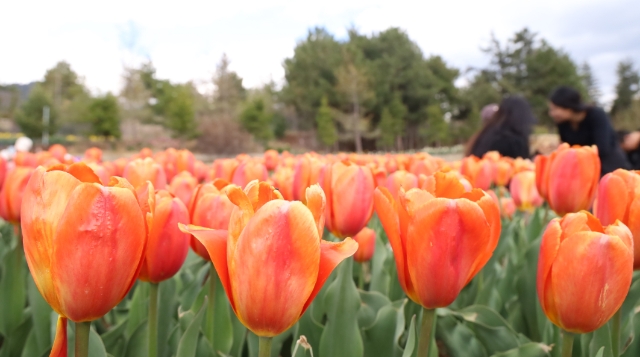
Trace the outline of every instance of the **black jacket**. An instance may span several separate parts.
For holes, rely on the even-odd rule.
[[[529,140],[528,136],[523,135],[512,130],[505,129],[495,125],[494,127],[486,128],[477,138],[471,149],[471,154],[481,158],[486,153],[490,151],[497,151],[503,156],[514,158],[529,158],[530,154],[529,144]]]

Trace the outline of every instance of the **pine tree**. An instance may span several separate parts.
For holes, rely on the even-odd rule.
[[[640,76],[637,69],[635,69],[633,61],[631,59],[622,61],[618,65],[617,70],[618,82],[616,86],[616,98],[611,109],[611,114],[614,118],[615,122],[615,116],[619,113],[630,107],[635,95],[640,91]]]
[[[43,122],[43,108],[46,106],[50,108],[50,118],[48,132],[51,135],[57,131],[57,121],[58,117],[56,108],[53,106],[53,102],[44,89],[40,85],[36,85],[32,90],[27,100],[22,105],[16,114],[15,120],[23,133],[30,138],[38,139],[42,137],[43,131],[45,130]]]
[[[269,140],[273,139],[272,123],[273,115],[266,106],[263,98],[258,97],[248,102],[240,115],[240,121],[244,129],[254,136],[254,138],[262,144],[266,146]]]
[[[323,97],[321,101],[321,105],[317,112],[315,120],[317,125],[317,132],[319,140],[326,146],[331,147],[337,142],[338,138],[337,132],[333,118],[332,111],[328,104],[328,101],[326,97]]]
[[[598,83],[596,79],[593,74],[592,70],[588,62],[585,61],[582,65],[580,69],[580,75],[586,91],[588,97],[586,101],[597,105],[599,104],[599,100],[601,96],[601,93],[598,87]]]
[[[98,136],[109,137],[113,137],[119,139],[121,136],[120,124],[121,120],[119,106],[117,100],[117,98],[110,93],[101,97],[94,98],[91,102],[88,109],[88,120],[91,125],[91,133]]]

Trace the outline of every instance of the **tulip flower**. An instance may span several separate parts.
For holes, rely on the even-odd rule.
[[[228,197],[236,206],[227,231],[180,225],[181,229],[194,235],[207,249],[234,311],[240,321],[250,330],[260,337],[260,357],[270,355],[270,338],[287,330],[299,320],[336,266],[344,259],[355,254],[358,244],[350,238],[338,243],[322,241],[325,197],[319,186],[315,185],[307,189],[307,206],[298,201],[284,201],[279,192],[265,182],[253,181],[247,185],[244,191],[234,186],[227,189]]]
[[[102,161],[103,154],[102,150],[96,147],[93,147],[86,150],[85,153],[83,160],[84,161],[88,163],[90,162],[97,163],[101,163]]]
[[[122,176],[124,175],[124,171],[130,160],[126,158],[119,158],[114,161],[113,162],[115,168],[115,172],[113,176]]]
[[[5,178],[4,183],[0,192],[0,216],[6,221],[16,225],[20,224],[21,218],[21,206],[25,189],[34,171],[34,168],[23,166],[17,166],[8,172]]]
[[[634,241],[634,269],[640,269],[640,171],[630,171],[619,169],[611,173],[604,175],[600,181],[596,200],[594,206],[594,214],[600,220],[603,225],[608,225],[613,224],[618,220],[627,226],[631,231]]]
[[[376,232],[371,228],[365,227],[357,234],[352,239],[358,243],[358,250],[354,255],[354,259],[356,262],[363,263],[370,261],[372,259],[375,249],[376,236]]]
[[[101,183],[104,185],[108,185],[111,176],[107,170],[100,164],[94,163],[95,162],[90,162],[86,165],[91,168],[94,172],[100,179]]]
[[[300,201],[305,202],[306,189],[312,185],[318,183],[320,172],[322,170],[323,166],[322,162],[317,158],[309,154],[307,154],[298,160],[294,167],[293,188],[293,199]]]
[[[187,171],[183,171],[175,176],[172,180],[169,187],[169,192],[180,199],[185,205],[189,205],[194,190],[198,184],[197,180],[192,174]]]
[[[37,159],[36,155],[30,152],[26,152],[18,151],[20,152],[16,152],[16,154],[14,158],[14,162],[16,166],[19,166],[30,167],[34,168],[38,166]]]
[[[87,357],[88,343],[90,321],[100,318],[119,303],[128,293],[136,279],[143,259],[146,242],[145,220],[141,206],[149,202],[139,202],[132,186],[124,179],[113,177],[108,186],[101,185],[99,179],[88,166],[80,163],[69,166],[60,165],[48,168],[40,167],[35,170],[25,190],[21,209],[23,238],[26,260],[37,287],[44,298],[61,317],[57,332],[53,351],[61,356],[66,356],[66,318],[76,322],[76,357]]]
[[[495,176],[494,181],[497,186],[504,187],[508,185],[512,177],[513,173],[513,160],[507,157],[503,157],[495,162]]]
[[[540,194],[548,203],[551,208],[560,216],[570,213],[590,209],[596,195],[601,165],[596,146],[570,147],[565,143],[549,156],[538,155],[535,160],[536,170],[536,185]]]
[[[267,170],[271,171],[275,170],[279,163],[279,158],[280,160],[279,153],[275,150],[266,150],[264,154],[264,164],[267,169]]]
[[[473,187],[482,189],[483,190],[488,190],[493,182],[495,177],[495,167],[494,163],[487,159],[481,159],[474,156],[464,157],[461,164],[460,172],[469,179]]]
[[[146,148],[141,149],[138,155],[138,157],[143,159],[145,158],[149,158],[153,157],[153,152],[150,148],[144,147]]]
[[[63,162],[65,161],[65,157],[67,153],[67,149],[62,145],[58,144],[54,144],[49,147],[48,152],[52,154],[58,161]]]
[[[0,189],[4,184],[5,178],[7,174],[7,162],[1,155],[0,158]]]
[[[529,212],[542,205],[543,201],[538,192],[536,185],[535,171],[522,171],[513,176],[509,189],[514,202],[518,209]]]
[[[223,188],[231,185],[227,182],[218,178],[214,182],[200,185],[196,188],[189,204],[189,213],[191,224],[202,227],[219,230],[227,230],[233,209],[235,206],[228,198]],[[191,237],[191,247],[195,253],[207,261],[212,261],[206,249],[195,237]]]
[[[231,182],[241,187],[245,187],[248,183],[254,180],[266,181],[268,178],[268,172],[265,166],[260,162],[251,159],[247,159],[237,166],[234,172]]]
[[[143,159],[136,159],[128,163],[123,170],[123,177],[129,181],[134,187],[139,187],[149,180],[153,184],[154,188],[160,190],[166,188],[167,180],[163,167],[152,159],[150,158]]]
[[[194,166],[194,175],[198,181],[198,182],[202,182],[205,181],[207,174],[207,167],[205,163],[199,160],[196,160]]]
[[[400,284],[409,298],[423,307],[423,326],[431,326],[435,308],[447,306],[453,302],[461,290],[487,263],[498,243],[501,227],[498,207],[492,198],[486,193],[478,189],[466,192],[455,173],[437,172],[434,176],[435,184],[428,190],[415,188],[408,191],[400,190],[397,201],[386,188],[377,188],[374,196],[375,208],[390,242],[394,255]],[[426,356],[429,350],[431,328],[425,328],[421,333],[418,356]]]
[[[325,217],[327,226],[333,235],[339,238],[352,237],[363,229],[367,224],[373,213],[373,193],[375,186],[373,175],[370,168],[354,164],[348,161],[340,161],[333,164],[327,164],[320,175],[320,183],[327,197]]]
[[[625,299],[631,285],[633,270],[633,241],[630,230],[622,223],[618,221],[611,225],[603,227],[599,220],[586,211],[571,213],[560,219],[556,218],[551,221],[543,234],[538,262],[537,283],[537,292],[542,309],[550,321],[565,331],[563,345],[563,356],[571,356],[571,347],[573,343],[573,333],[589,333],[601,327],[619,310]],[[619,336],[612,336],[612,341],[619,341]],[[613,346],[614,353],[618,354],[618,346]]]
[[[292,168],[285,166],[279,166],[275,171],[273,178],[274,183],[276,187],[282,195],[284,199],[289,200],[294,200],[293,195],[293,188],[294,172]]]
[[[407,191],[412,188],[418,187],[418,177],[412,173],[402,170],[398,170],[392,174],[387,177],[386,181],[386,187],[393,196],[397,198],[398,193],[401,188]]]
[[[231,182],[233,177],[234,172],[239,164],[236,159],[216,159],[213,164],[213,175],[212,179],[219,178]]]

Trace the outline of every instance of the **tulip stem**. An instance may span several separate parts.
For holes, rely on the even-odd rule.
[[[259,352],[258,357],[270,357],[271,355],[271,350],[272,338],[270,337],[264,337],[260,336],[259,339]]]
[[[614,315],[611,320],[611,328],[612,348],[613,356],[616,357],[620,356],[620,327],[621,323],[620,308]]]
[[[75,357],[88,357],[89,345],[89,336],[90,332],[91,322],[75,322]]]
[[[363,262],[361,265],[361,267],[358,282],[358,287],[360,290],[364,290],[365,285],[365,281],[366,275],[368,271],[367,262]]]
[[[562,350],[561,357],[572,357],[572,352],[574,340],[574,334],[570,333],[566,331],[562,331],[563,335]]]
[[[215,301],[216,279],[216,271],[212,262],[211,264],[209,278],[208,304],[206,319],[209,330],[209,336],[210,342],[215,351],[214,339],[215,335],[214,321],[215,313]]]
[[[428,357],[431,346],[432,336],[434,329],[436,318],[436,309],[431,309],[423,308],[423,313],[420,334],[418,349],[418,357]]]
[[[157,357],[158,353],[158,321],[157,317],[158,311],[157,307],[158,299],[158,290],[159,284],[154,283],[150,283],[149,298],[149,315],[148,319],[149,323],[149,336],[148,357]]]

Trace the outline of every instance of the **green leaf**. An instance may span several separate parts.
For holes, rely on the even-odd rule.
[[[233,331],[233,342],[230,354],[232,356],[243,356],[243,350],[247,337],[248,330],[239,320],[235,314],[230,314],[231,318]],[[302,319],[304,319],[304,316],[310,316],[309,310],[307,310]]]
[[[45,351],[40,351],[36,340],[35,333],[35,329],[32,329],[29,333],[25,343],[25,345],[21,355],[22,357],[26,357],[39,356],[43,353],[47,351],[48,349],[43,350]]]
[[[511,350],[496,354],[492,355],[492,357],[544,357],[549,356],[549,352],[551,351],[551,347],[543,344],[530,342],[523,345],[517,348]]]
[[[505,351],[516,348],[520,345],[518,335],[508,323],[496,312],[487,307],[478,305],[474,305],[456,312],[461,317],[469,323],[476,336],[482,343],[490,354]]]
[[[233,334],[232,323],[230,313],[230,305],[226,294],[216,271],[212,267],[211,271],[210,278],[204,288],[208,293],[209,286],[212,277],[214,279],[215,289],[213,300],[214,304],[214,331],[213,342],[209,340],[211,335],[211,327],[207,325],[205,318],[205,325],[206,337],[211,344],[214,351],[228,354],[231,350],[233,342]]]
[[[593,332],[593,337],[589,345],[589,356],[595,356],[600,349],[604,348],[603,353],[603,357],[612,357],[613,355],[611,344],[611,336],[609,323],[605,325]]]
[[[105,346],[107,352],[113,355],[122,355],[124,348],[126,344],[126,339],[124,334],[128,322],[127,318],[117,325],[109,329],[108,331],[101,335],[102,340]]]
[[[357,315],[359,328],[366,329],[372,326],[376,322],[376,318],[379,310],[385,306],[390,305],[391,301],[385,296],[377,292],[370,292],[359,290],[361,305]]]
[[[49,325],[50,317],[52,310],[37,288],[31,274],[27,274],[27,282],[28,300],[31,312],[31,316],[33,323],[33,328],[34,338],[33,343],[36,345],[34,347],[38,352],[30,356],[40,355],[44,351],[48,349],[52,344]]]
[[[207,297],[205,297],[202,306],[196,315],[191,323],[187,328],[181,338],[178,347],[177,353],[177,357],[195,357],[198,339],[200,332],[200,327],[204,318],[206,307]]]
[[[158,351],[159,357],[169,357],[171,353],[169,345],[169,337],[171,332],[177,323],[176,319],[178,306],[177,291],[177,284],[175,279],[169,279],[159,284],[158,301],[158,340],[159,346]]]
[[[298,322],[296,331],[294,334],[292,349],[296,342],[303,335],[306,337],[307,341],[312,348],[317,354],[319,350],[321,336],[324,328],[324,327],[313,320],[311,311],[315,304],[321,304],[321,301],[315,300],[303,315]],[[299,355],[302,352],[298,352]]]
[[[444,343],[448,353],[452,356],[479,357],[487,357],[488,355],[483,345],[476,337],[471,328],[457,319],[452,315],[444,315],[437,318],[436,338]]]
[[[89,356],[94,357],[107,357],[107,353],[105,347],[101,338],[94,329],[90,329],[89,338]]]
[[[295,326],[282,333],[272,338],[271,352],[271,356],[280,356],[280,351],[282,350],[283,344],[292,334],[295,328]],[[249,353],[249,357],[258,357],[259,339],[254,333],[250,332],[247,337],[247,342]]]
[[[7,338],[23,321],[23,311],[26,304],[26,264],[24,258],[24,253],[21,240],[18,236],[17,242],[5,255],[2,262],[2,275],[0,278],[0,333]],[[22,338],[26,339],[26,335]]]
[[[388,271],[385,268],[385,263],[389,255],[392,254],[385,245],[384,240],[379,236],[384,234],[384,232],[380,226],[377,231],[377,236],[374,255],[371,261],[371,281],[370,290],[379,292],[384,295],[389,294],[389,286],[391,278]]]
[[[598,351],[595,357],[603,357],[604,355],[605,348],[603,347],[601,347]]]
[[[20,356],[23,350],[28,337],[30,331],[32,327],[32,320],[29,318],[25,318],[18,326],[13,332],[10,336],[6,337],[2,344],[2,347],[0,347],[0,357],[9,357]]]
[[[143,321],[134,331],[128,341],[125,354],[125,357],[148,357],[148,326],[147,321]]]
[[[404,330],[405,325],[403,308],[405,304],[394,304],[388,303],[377,311],[375,321],[366,328],[363,328],[364,356],[372,356],[376,355],[385,356],[393,356],[396,352],[396,342]]]
[[[362,357],[364,352],[363,344],[357,321],[357,314],[360,307],[360,299],[359,294],[352,277],[353,258],[348,258],[342,262],[338,268],[338,275],[336,279],[328,288],[324,299],[324,303],[327,314],[327,322],[323,331],[320,342],[319,357]]]
[[[148,319],[148,302],[149,288],[148,284],[139,281],[135,284],[133,296],[130,303],[128,317],[128,323],[126,327],[126,334],[127,338],[130,338],[140,325]]]
[[[416,315],[413,315],[411,319],[410,325],[407,332],[408,336],[406,344],[403,352],[402,357],[412,357],[417,347],[416,326]]]

